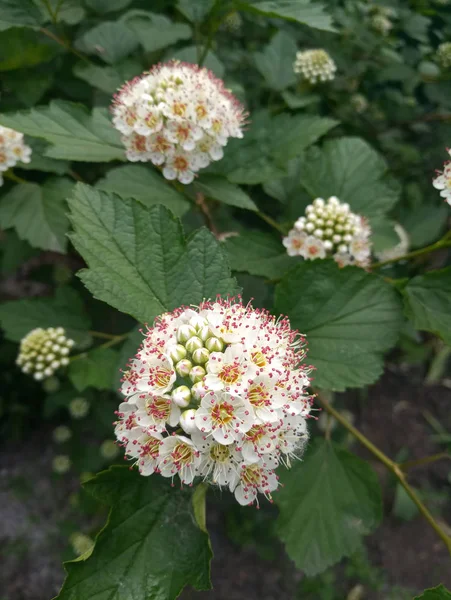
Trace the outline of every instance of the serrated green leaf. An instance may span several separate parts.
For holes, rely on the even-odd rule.
[[[196,2],[192,2],[192,0],[179,0],[177,4],[178,10],[190,21],[199,23],[203,21],[212,8],[216,0],[196,0]]]
[[[121,10],[126,7],[130,4],[132,0],[85,0],[85,4],[94,11],[101,14]]]
[[[8,302],[0,305],[0,323],[7,339],[18,342],[33,329],[39,327],[64,327],[69,337],[80,343],[89,340],[88,330],[90,326],[90,319],[84,311],[84,307],[81,299],[74,289],[66,287],[57,289],[54,297],[26,299]]]
[[[16,167],[25,170],[33,170],[54,173],[58,175],[62,175],[68,172],[70,168],[69,162],[50,158],[44,155],[49,146],[44,140],[36,138],[29,138],[25,140],[32,150],[31,159],[30,163],[21,163]]]
[[[58,23],[63,22],[72,25],[78,24],[85,16],[85,11],[79,0],[36,0],[40,5],[44,20],[54,20]],[[48,11],[50,6],[51,13]]]
[[[441,337],[446,343],[451,345],[451,266],[447,268],[417,276],[410,280],[403,289],[405,312],[417,329],[429,331]]]
[[[327,441],[320,441],[310,449],[302,462],[298,462],[289,470],[280,473],[283,488],[274,496],[280,512],[277,525],[279,535],[284,543],[288,555],[305,574],[311,577],[339,561],[342,557],[350,555],[360,547],[362,536],[368,534],[377,526],[382,516],[382,503],[380,487],[377,476],[366,462],[346,450],[336,447]]]
[[[67,246],[67,239],[66,234],[69,227],[69,222],[66,214],[67,210],[66,199],[73,187],[73,182],[67,179],[55,177],[47,180],[42,186],[32,183],[22,183],[15,186],[5,195],[0,200],[0,226],[5,229],[14,228],[21,239],[29,242],[31,246],[45,250],[51,250],[64,253]]]
[[[80,392],[89,387],[102,390],[111,388],[116,373],[118,357],[118,352],[110,348],[99,348],[91,351],[70,362],[68,370],[68,375],[75,388]]]
[[[34,106],[52,86],[54,82],[54,73],[49,64],[45,70],[41,70],[34,68],[20,69],[4,73],[2,77],[2,81],[7,89],[14,93],[19,103],[27,107]]]
[[[186,24],[182,23],[174,23],[164,15],[138,10],[128,12],[122,20],[135,35],[139,42],[146,52],[154,52],[172,45],[181,40],[186,40],[191,38],[192,34],[191,28]]]
[[[198,50],[196,46],[192,45],[173,51],[169,51],[166,55],[166,60],[175,59],[185,62],[197,64],[198,60]],[[213,51],[209,50],[205,58],[203,65],[210,70],[219,78],[223,78],[225,71],[225,67]],[[203,46],[199,48],[199,53],[202,54],[203,50]]]
[[[194,191],[203,193],[206,196],[232,206],[254,211],[258,211],[258,208],[249,195],[245,192],[237,185],[230,182],[225,178],[220,176],[215,175],[203,174],[197,179],[193,185]]]
[[[132,58],[116,64],[113,66],[99,66],[91,63],[81,62],[76,65],[73,70],[74,75],[85,81],[94,87],[108,94],[112,94],[123,85],[125,81],[130,80],[142,72],[142,68],[139,62]]]
[[[270,88],[277,91],[281,91],[297,82],[297,77],[293,70],[293,64],[297,49],[296,43],[290,35],[283,31],[278,31],[273,37],[268,45],[260,52],[255,53],[254,57],[257,68],[264,78]]]
[[[416,596],[414,600],[451,600],[451,592],[444,587],[443,585],[439,585],[439,586],[425,590],[421,596]]]
[[[318,2],[312,3],[311,0],[255,0],[251,2],[243,2],[240,0],[237,3],[237,8],[270,17],[277,17],[301,23],[313,28],[328,31],[336,31],[332,24],[332,17],[325,12],[325,6]]]
[[[0,72],[30,67],[49,61],[62,50],[55,42],[44,37],[37,32],[26,29],[14,28],[7,31],[0,33]],[[2,18],[0,5],[0,19]]]
[[[80,50],[97,56],[109,64],[115,64],[130,55],[138,47],[138,41],[134,32],[123,22],[103,22],[84,33],[82,37],[77,40],[76,47]]]
[[[314,386],[336,391],[342,391],[350,387],[362,387],[376,381],[383,371],[383,353],[395,345],[404,322],[398,293],[380,278],[357,267],[346,267],[341,270],[333,260],[304,262],[289,272],[276,287],[275,314],[285,314],[290,318],[292,326],[306,335],[308,347],[307,361],[318,369],[313,373]]]
[[[336,196],[343,202],[347,202],[355,212],[368,217],[379,217],[389,211],[399,199],[399,186],[385,177],[388,167],[382,157],[362,139],[350,137],[325,142],[321,150],[314,148],[308,152],[303,165],[301,183],[313,198]]]
[[[168,208],[177,216],[181,216],[189,210],[190,206],[189,202],[185,197],[158,174],[152,166],[148,167],[137,165],[125,165],[109,170],[105,177],[96,183],[96,187],[101,190],[113,192],[124,198],[134,198],[143,204],[148,207],[159,204],[162,204]]]
[[[111,507],[107,523],[97,537],[95,546],[89,558],[76,560],[65,564],[68,574],[57,600],[76,600],[88,598],[114,598],[118,600],[142,599],[151,600],[175,600],[187,584],[198,590],[210,589],[209,565],[212,555],[207,532],[202,531],[196,524],[191,501],[192,491],[170,487],[170,482],[160,477],[146,478],[125,467],[113,467],[87,482],[84,487],[99,501]]]
[[[0,31],[6,30],[12,27],[22,27],[39,28],[42,21],[42,16],[38,8],[32,0],[0,0]]]
[[[120,134],[114,128],[109,118],[107,110],[102,108],[94,108],[91,115],[82,105],[62,100],[54,100],[49,105],[15,113],[0,114],[0,124],[17,130],[34,137],[42,138],[52,144],[45,152],[45,156],[68,160],[91,162],[100,162],[125,159],[125,153],[120,140]]]
[[[235,237],[231,237],[224,242],[228,253],[231,268],[236,271],[247,272],[253,275],[262,276],[271,279],[279,278],[297,263],[297,259],[288,256],[280,240],[269,234],[257,231],[247,231]]]
[[[197,304],[206,298],[214,297],[218,294],[236,293],[236,283],[231,277],[224,251],[209,231],[204,229],[197,231],[185,242],[180,222],[164,207],[159,205],[148,208],[133,199],[123,199],[116,195],[100,191],[78,183],[73,199],[70,201],[71,217],[75,233],[72,237],[75,246],[90,268],[80,273],[81,279],[95,297],[134,317],[140,322],[152,322],[157,315],[181,305]]]

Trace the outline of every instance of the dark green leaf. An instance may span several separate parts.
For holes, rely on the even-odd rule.
[[[24,27],[39,28],[42,21],[42,16],[35,3],[31,0],[0,0],[0,32],[11,27]]]
[[[138,47],[138,41],[134,32],[130,30],[124,22],[103,22],[89,30],[77,41],[76,45],[80,50],[97,56],[109,64],[115,64],[129,55]]]
[[[270,88],[277,91],[281,91],[288,87],[296,82],[297,77],[293,70],[293,64],[297,49],[296,43],[290,35],[283,31],[278,31],[267,45],[262,52],[255,53],[254,57],[257,68],[265,79]]]
[[[307,361],[318,369],[313,373],[314,385],[329,390],[342,391],[349,387],[361,387],[377,380],[383,371],[383,353],[395,345],[403,320],[400,300],[396,291],[380,278],[356,267],[339,268],[333,260],[304,262],[288,273],[276,288],[275,313],[288,315],[294,328],[306,335],[308,347]]]
[[[49,146],[44,140],[36,138],[27,138],[26,143],[32,148],[31,163],[20,163],[20,169],[42,171],[62,175],[68,172],[70,168],[70,164],[66,161],[54,159],[45,156],[45,153]]]
[[[435,206],[428,203],[402,213],[400,220],[401,223],[409,235],[411,249],[420,248],[437,240],[446,227],[447,218],[449,213],[449,209],[446,203]]]
[[[174,23],[165,16],[149,12],[136,10],[129,12],[124,18],[124,22],[127,26],[134,34],[146,52],[154,52],[172,45],[181,40],[185,40],[190,39],[192,35],[191,28],[187,25],[183,23]]]
[[[341,201],[349,203],[354,211],[368,217],[379,217],[389,211],[397,201],[399,197],[399,187],[384,177],[387,171],[387,165],[381,156],[363,140],[358,138],[342,138],[325,142],[321,151],[316,148],[309,151],[303,166],[301,183],[312,197],[324,197],[337,196]]]
[[[190,205],[187,199],[158,174],[152,166],[147,167],[139,165],[125,165],[110,170],[103,179],[97,182],[96,187],[102,190],[114,192],[124,198],[128,198],[132,197],[138,200],[143,204],[148,207],[158,204],[162,204],[168,208],[177,216],[181,216],[189,209]]]
[[[193,64],[197,64],[198,60],[198,51],[195,45],[168,52],[166,55],[166,60],[175,59]],[[218,78],[223,78],[225,70],[224,66],[213,51],[209,50],[203,64],[207,68],[211,70]],[[203,48],[199,48],[201,54],[203,52]]]
[[[52,86],[54,82],[54,74],[49,64],[45,70],[38,70],[34,68],[16,70],[5,73],[2,77],[2,81],[7,89],[13,92],[19,102],[26,107],[34,106]]]
[[[102,390],[111,388],[117,367],[118,353],[111,348],[99,348],[93,350],[70,362],[68,371],[68,375],[75,388],[80,392],[89,387],[93,387]]]
[[[130,4],[132,0],[85,0],[85,4],[92,10],[102,14],[117,11],[122,9],[126,7]]]
[[[54,56],[60,52],[60,47],[54,42],[31,30],[14,28],[0,34],[0,71],[9,71],[26,67],[31,67],[51,60]],[[2,18],[0,5],[0,19]]]
[[[239,186],[230,182],[226,178],[215,175],[204,174],[197,179],[193,185],[194,189],[202,193],[209,198],[215,199],[226,204],[257,212],[258,208],[248,194],[243,191]]]
[[[451,345],[451,267],[417,276],[410,280],[403,289],[405,309],[406,313],[417,329],[429,331],[441,337],[446,343]]]
[[[99,501],[111,507],[107,523],[97,537],[92,554],[66,564],[68,575],[57,600],[73,600],[92,598],[113,598],[117,600],[175,600],[187,584],[200,591],[210,589],[209,564],[212,556],[208,535],[196,525],[192,505],[192,491],[171,487],[170,481],[157,477],[146,478],[125,467],[112,467],[87,482],[84,487]]]
[[[97,89],[99,89],[108,94],[112,94],[123,85],[125,81],[130,80],[142,72],[142,68],[139,62],[133,59],[129,59],[111,66],[99,66],[91,63],[81,62],[76,65],[73,71],[76,76],[85,81]]]
[[[270,279],[278,279],[288,270],[296,264],[297,259],[288,256],[280,240],[269,234],[257,231],[248,231],[240,235],[227,239],[225,243],[227,249],[232,270],[247,272],[251,274],[266,277]]]
[[[332,19],[325,11],[325,6],[318,2],[311,2],[311,0],[255,0],[251,2],[244,2],[239,0],[236,5],[241,9],[270,17],[279,17],[291,21],[295,21],[317,29],[329,31],[336,31],[332,24]]]
[[[439,585],[438,587],[432,588],[424,591],[421,596],[417,596],[414,600],[451,600],[451,592],[446,589],[443,585]]]
[[[115,130],[105,109],[99,108],[94,108],[91,116],[84,107],[78,104],[60,100],[53,100],[50,105],[16,113],[8,113],[0,115],[0,124],[20,131],[28,135],[45,139],[53,145],[45,151],[45,156],[62,159],[91,162],[99,162],[115,160],[124,160],[125,156],[124,150],[120,140],[120,134]]]
[[[1,245],[2,249],[1,264],[0,268],[2,275],[9,275],[15,271],[26,261],[38,252],[27,243],[21,240],[17,235],[15,231],[8,231],[3,237]]]
[[[287,553],[297,566],[309,576],[322,572],[345,556],[349,556],[361,546],[361,539],[376,527],[382,516],[382,503],[380,487],[377,476],[366,462],[346,450],[336,447],[327,441],[320,441],[311,448],[302,462],[298,462],[289,470],[280,472],[283,488],[274,496],[280,511],[278,522],[279,536],[285,544]]]
[[[177,4],[178,9],[189,21],[199,23],[203,21],[212,8],[216,0],[197,0],[194,2],[191,0],[179,0]]]
[[[69,222],[66,216],[67,206],[65,201],[74,184],[69,180],[64,178],[50,178],[42,186],[32,183],[23,183],[17,185],[8,193],[0,199],[0,226],[5,229],[14,228],[21,239],[28,241],[31,246],[45,250],[52,250],[60,252],[64,252],[67,246],[66,234],[69,227]]]
[[[65,328],[68,336],[78,342],[89,340],[87,332],[90,326],[90,318],[85,314],[83,304],[77,293],[72,288],[58,288],[54,297],[50,298],[42,298],[26,299],[8,302],[0,305],[0,323],[7,339],[18,342],[31,330],[38,327],[55,327],[60,326]]]
[[[123,199],[116,195],[98,191],[85,185],[78,184],[70,205],[75,233],[72,240],[90,268],[81,272],[80,277],[94,296],[133,316],[140,322],[152,322],[157,315],[181,305],[189,305],[217,295],[236,292],[236,283],[231,277],[224,251],[211,233],[203,229],[196,232],[185,242],[180,222],[165,208],[160,205],[148,208],[133,199]]]
[[[79,0],[36,0],[41,6],[44,20],[54,20],[58,23],[63,22],[72,25],[78,24],[85,16],[85,11]],[[50,5],[51,13],[48,9]]]

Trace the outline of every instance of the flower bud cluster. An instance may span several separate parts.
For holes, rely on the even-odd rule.
[[[433,184],[434,188],[440,190],[440,196],[443,197],[448,204],[451,205],[451,161],[446,161],[443,167],[443,171],[437,170],[437,177],[433,179]],[[447,150],[451,157],[451,150],[449,149]]]
[[[350,210],[349,204],[340,202],[337,197],[333,196],[326,201],[321,198],[315,199],[313,203],[306,207],[305,214],[297,220],[293,228],[283,240],[283,244],[287,249],[287,253],[291,256],[299,255],[306,259],[312,260],[331,256],[340,266],[344,266],[353,264],[364,268],[368,266],[371,253],[371,244],[370,239],[371,231],[365,219]]]
[[[0,126],[0,187],[3,183],[2,172],[6,171],[10,168],[13,167],[20,161],[24,163],[30,163],[32,149],[24,143],[23,134],[6,127]]]
[[[22,372],[32,375],[37,380],[42,380],[53,375],[56,370],[62,366],[66,366],[70,363],[68,356],[74,344],[74,341],[66,337],[65,331],[62,327],[45,329],[39,328],[34,329],[27,334],[22,340],[20,344],[19,354],[16,360],[16,364],[21,367]]]
[[[133,161],[151,162],[155,165],[161,166],[164,177],[170,180],[178,179],[181,183],[188,184],[192,182],[196,172],[223,157],[223,148],[227,143],[229,137],[243,138],[242,129],[246,116],[240,103],[208,69],[177,61],[171,61],[165,64],[156,65],[148,72],[127,83],[119,90],[112,107],[114,125],[121,133],[128,160]]]
[[[306,423],[311,407],[311,398],[307,393],[309,369],[299,364],[305,355],[302,337],[291,329],[288,319],[277,320],[265,311],[243,305],[239,299],[222,300],[218,298],[216,302],[205,301],[195,309],[181,308],[159,317],[147,332],[142,346],[124,374],[122,389],[127,401],[120,403],[115,432],[128,457],[134,460],[142,476],[156,472],[171,478],[178,476],[182,483],[191,484],[197,475],[213,485],[228,487],[239,503],[244,505],[254,503],[259,491],[270,499],[270,493],[279,487],[275,469],[281,463],[289,466],[291,458],[299,458],[308,437]]]
[[[305,79],[313,85],[317,84],[319,82],[323,82],[334,79],[337,68],[335,63],[328,53],[328,52],[323,49],[310,49],[312,50],[301,51],[297,52],[295,61],[293,65],[294,72],[301,75]]]
[[[451,42],[445,42],[440,44],[437,50],[437,57],[438,61],[443,68],[447,69],[451,67]]]

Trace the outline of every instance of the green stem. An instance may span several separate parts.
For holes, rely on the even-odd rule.
[[[70,43],[62,39],[46,28],[40,28],[40,32],[42,33],[51,39],[82,60],[90,64],[90,62],[88,58],[73,48]]]
[[[404,471],[420,466],[426,465],[443,459],[451,460],[451,455],[445,452],[442,452],[429,456],[418,459],[413,460],[404,462],[399,464],[399,468],[400,468]]]
[[[321,406],[341,424],[346,429],[381,462],[395,475],[400,483],[425,519],[444,543],[446,546],[451,556],[451,539],[440,526],[409,484],[403,471],[402,466],[393,461],[378,448],[363,434],[358,430],[334,408],[328,403],[321,393],[316,392],[318,400]]]
[[[18,176],[17,176],[11,169],[3,173],[3,176],[7,179],[9,179],[17,183],[29,183],[24,179]]]
[[[211,18],[215,13],[217,9],[221,6],[221,0],[216,0],[211,10],[210,15],[210,26],[207,39],[200,56],[198,59],[198,65],[202,66],[207,56],[210,49],[215,35],[221,23],[220,19],[214,26],[211,22]]]
[[[91,330],[87,332],[93,337],[101,338],[110,340],[115,339],[119,336],[112,334],[96,331]]]
[[[108,348],[120,343],[128,337],[129,333],[118,335],[112,335],[106,334],[98,335],[102,332],[96,332],[90,331],[89,333],[95,337],[102,337],[107,336],[111,338],[108,341],[96,347],[95,350]],[[72,361],[87,357],[87,352],[83,352],[81,353],[70,357],[70,361]]]
[[[257,212],[256,214],[267,223],[279,232],[284,235],[287,233],[284,227],[278,223],[271,217],[261,212]]]
[[[377,263],[373,264],[371,268],[374,269],[380,268],[386,265],[406,260],[430,253],[443,248],[451,246],[451,240],[449,239],[447,234],[442,239],[435,243],[425,247],[405,254],[399,257],[390,259]]]

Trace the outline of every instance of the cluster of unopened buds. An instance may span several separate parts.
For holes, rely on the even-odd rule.
[[[307,393],[309,368],[300,364],[305,355],[304,341],[285,318],[277,320],[266,311],[243,305],[239,299],[218,300],[214,302],[206,301],[196,308],[180,308],[156,319],[154,326],[146,331],[144,342],[124,374],[122,392],[127,398],[119,407],[115,433],[128,458],[132,458],[143,476],[156,472],[168,478],[178,477],[182,483],[191,484],[197,476],[215,486],[228,487],[241,505],[253,504],[259,492],[269,498],[279,485],[275,469],[281,463],[289,467],[291,459],[300,457],[308,437],[306,421],[311,409],[312,398]]]
[[[437,57],[438,61],[443,68],[447,69],[451,67],[451,42],[445,42],[440,44],[437,50]]]
[[[75,342],[71,339],[67,338],[65,331],[62,327],[55,328],[51,327],[46,329],[40,328],[33,329],[21,340],[19,352],[16,363],[24,373],[32,375],[37,380],[42,380],[52,376],[60,367],[69,365],[69,360],[68,356]]]
[[[365,219],[361,216],[351,212],[349,204],[340,202],[337,197],[333,196],[326,201],[321,198],[315,199],[313,203],[306,207],[305,214],[296,221],[294,227],[282,241],[290,256],[301,256],[305,259],[311,260],[332,257],[340,266],[353,265],[365,268],[369,265],[371,253],[371,230]]]
[[[301,75],[306,80],[313,85],[334,79],[337,68],[335,63],[328,53],[328,52],[323,49],[310,49],[312,50],[301,51],[297,52],[295,61],[293,66],[294,72]]]
[[[9,128],[0,126],[0,185],[3,184],[2,172],[6,171],[10,168],[14,167],[18,162],[29,163],[31,159],[31,148],[24,143],[23,134]]]
[[[433,180],[433,185],[436,189],[440,190],[440,196],[443,197],[448,204],[451,205],[451,161],[444,162],[443,171],[437,171],[437,176]],[[447,149],[448,153],[449,153],[451,157],[451,150]]]
[[[178,179],[181,183],[188,184],[192,182],[196,172],[223,157],[223,149],[230,137],[243,138],[242,129],[246,116],[240,103],[209,70],[195,65],[174,60],[167,63],[154,66],[151,70],[125,84],[116,95],[112,108],[114,125],[121,133],[128,160],[133,161],[151,162],[155,165],[161,166],[164,177],[170,180]]]

